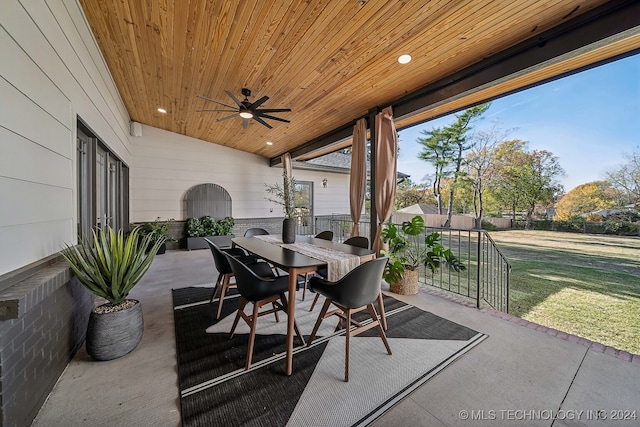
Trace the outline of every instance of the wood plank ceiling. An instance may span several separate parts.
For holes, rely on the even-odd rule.
[[[408,94],[442,79],[603,4],[605,0],[457,0],[425,0],[421,1],[359,0],[208,0],[79,0],[130,116],[131,120],[214,143],[272,158],[367,114],[371,108],[388,105]],[[241,87],[252,90],[250,101],[269,96],[261,108],[290,108],[293,112],[273,114],[292,121],[288,123],[266,120],[274,127],[270,130],[253,119],[244,130],[241,117],[216,122],[229,113],[195,112],[200,109],[214,109],[221,106],[202,100],[198,95],[233,104],[225,89],[242,99]],[[401,126],[406,126],[533,82],[520,76],[520,81],[503,82],[473,99],[459,99],[402,119]],[[400,54],[409,54],[414,58],[409,64],[401,65],[396,61]],[[628,49],[637,48],[640,41],[636,40]],[[596,61],[612,53],[607,53],[589,61]],[[567,72],[566,66],[551,72]],[[166,115],[157,111],[158,107],[167,109]]]

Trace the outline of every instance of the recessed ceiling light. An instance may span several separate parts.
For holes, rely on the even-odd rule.
[[[162,108],[158,108],[157,111],[164,114],[168,112],[166,110]]]
[[[266,144],[270,146],[273,145],[273,142],[269,141],[267,141]]]
[[[398,57],[398,62],[401,64],[405,64],[409,63],[412,59],[412,57],[411,56],[407,54],[404,54]]]

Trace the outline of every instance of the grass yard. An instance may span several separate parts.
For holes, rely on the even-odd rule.
[[[511,230],[489,233],[512,264],[510,287],[510,312],[527,320],[593,340],[609,346],[640,354],[640,237],[601,236],[542,231]]]

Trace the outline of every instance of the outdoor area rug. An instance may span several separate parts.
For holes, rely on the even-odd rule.
[[[337,330],[337,318],[325,319],[311,347],[300,347],[297,337],[294,342],[293,374],[285,376],[286,314],[281,312],[279,323],[272,314],[258,319],[252,367],[244,371],[249,328],[241,319],[233,339],[228,337],[240,299],[233,287],[225,299],[220,319],[216,320],[217,299],[210,303],[211,285],[173,289],[175,329],[182,422],[184,426],[353,426],[368,425],[407,395],[488,336],[387,296],[385,300],[388,328],[386,332],[393,354],[388,355],[382,341],[374,328],[350,339],[350,382],[344,383],[344,363],[345,341],[343,330]],[[315,294],[307,292],[306,301],[301,301],[302,290],[296,296],[296,320],[306,340],[322,307],[323,298],[319,300],[312,313],[308,311]],[[367,319],[367,311],[355,314],[354,318]],[[250,303],[244,310],[250,313]]]

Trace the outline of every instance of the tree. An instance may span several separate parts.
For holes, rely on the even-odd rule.
[[[635,203],[640,203],[640,148],[636,151],[626,155],[628,161],[617,169],[606,174],[606,180],[610,182],[612,187],[617,190],[622,197],[619,201],[620,206]]]
[[[421,203],[429,203],[433,200],[426,185],[422,184],[414,184],[411,180],[407,179],[397,186],[396,191],[396,208],[399,209]]]
[[[525,165],[527,156],[526,150],[527,142],[517,139],[500,143],[496,148],[493,161],[495,170],[495,173],[491,182],[487,183],[490,190],[496,200],[501,207],[510,209],[512,216],[515,220],[516,212],[521,206],[521,192],[519,188],[519,180],[520,178],[519,169]]]
[[[559,183],[558,178],[566,174],[558,162],[558,158],[548,151],[544,150],[533,150],[529,155],[528,162],[524,168],[521,183],[523,191],[523,199],[527,208],[526,223],[526,228],[528,228],[537,204],[543,204],[547,205],[552,204],[556,196],[563,191],[563,186]]]
[[[556,218],[560,220],[566,220],[573,217],[602,209],[610,209],[616,207],[618,198],[617,191],[611,188],[611,184],[606,181],[594,181],[577,186],[562,197],[556,205]]]
[[[433,187],[433,191],[437,204],[439,213],[442,214],[442,178],[453,178],[452,184],[449,188],[449,198],[447,206],[447,219],[442,226],[446,227],[450,226],[454,200],[454,191],[460,179],[465,174],[462,168],[464,155],[473,145],[473,141],[468,139],[468,132],[472,129],[471,124],[477,119],[489,108],[490,104],[483,104],[466,110],[462,113],[455,116],[456,120],[453,124],[442,128],[435,128],[429,131],[423,130],[424,138],[418,138],[417,142],[424,146],[418,157],[429,162],[436,168],[436,172]]]
[[[495,123],[489,129],[474,133],[471,137],[474,143],[464,160],[466,175],[465,183],[472,192],[472,201],[475,217],[475,227],[481,229],[485,206],[485,192],[494,178],[497,172],[495,165],[496,161],[496,152],[499,144],[504,141],[510,131],[503,130]]]

